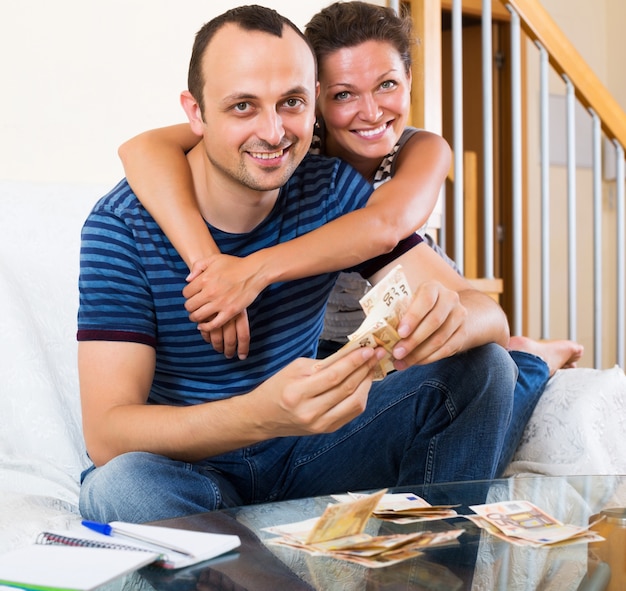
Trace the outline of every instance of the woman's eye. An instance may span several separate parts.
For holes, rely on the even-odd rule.
[[[395,81],[391,80],[387,80],[382,83],[381,86],[382,89],[388,89],[393,88],[397,85]]]
[[[334,98],[336,99],[334,100],[345,100],[349,98],[350,97],[350,93],[348,91],[344,91],[337,93]]]

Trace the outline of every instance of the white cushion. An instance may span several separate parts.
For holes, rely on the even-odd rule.
[[[623,370],[616,366],[610,369],[600,370],[585,368],[559,370],[550,380],[526,428],[519,446],[505,475],[528,473],[558,475],[626,474],[626,438],[623,434],[626,430],[626,377]]]
[[[80,473],[87,463],[82,436],[76,360],[76,326],[78,261],[81,225],[97,198],[104,193],[105,187],[1,182],[0,188],[0,410],[0,552],[32,539],[45,524],[57,525],[77,515],[77,508]]]

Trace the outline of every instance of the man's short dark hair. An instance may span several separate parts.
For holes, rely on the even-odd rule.
[[[218,30],[228,23],[232,23],[247,31],[255,31],[264,32],[281,38],[285,25],[294,30],[298,35],[308,46],[315,62],[315,54],[308,40],[296,25],[289,19],[279,14],[276,10],[257,5],[249,5],[234,8],[227,11],[208,22],[200,29],[196,35],[188,72],[188,89],[199,105],[202,113],[204,113],[203,90],[205,82],[202,67],[202,59],[209,43]]]

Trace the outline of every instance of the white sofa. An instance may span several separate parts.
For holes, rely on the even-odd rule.
[[[43,528],[63,528],[78,520],[79,475],[87,463],[82,441],[76,358],[75,324],[77,304],[78,255],[81,225],[93,204],[110,187],[95,185],[38,184],[0,181],[0,552],[31,543]],[[528,427],[522,444],[508,471],[510,475],[528,473],[559,474],[626,473],[626,439],[622,435],[626,421],[626,378],[621,370],[616,368],[602,371],[583,369],[560,371],[551,381]]]

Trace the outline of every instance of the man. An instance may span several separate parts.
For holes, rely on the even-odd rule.
[[[228,358],[208,347],[183,310],[186,266],[124,180],[92,211],[83,230],[78,331],[80,384],[85,441],[94,466],[83,477],[80,507],[84,517],[101,520],[149,521],[244,504],[342,491],[493,476],[511,410],[515,371],[509,356],[499,345],[508,341],[508,327],[502,311],[491,299],[474,290],[417,237],[405,240],[390,254],[363,265],[363,272],[375,284],[397,263],[401,263],[416,294],[397,331],[403,337],[394,350],[397,371],[372,384],[373,370],[383,351],[361,348],[327,365],[313,359],[327,298],[336,273],[270,285],[248,308],[252,341],[247,359]],[[307,155],[313,128],[316,91],[315,59],[298,28],[271,9],[250,6],[234,9],[209,22],[198,33],[190,62],[189,85],[181,100],[192,126],[204,139],[188,156],[201,210],[222,253],[243,256],[294,237],[365,204],[372,190],[367,182],[341,161]]]

